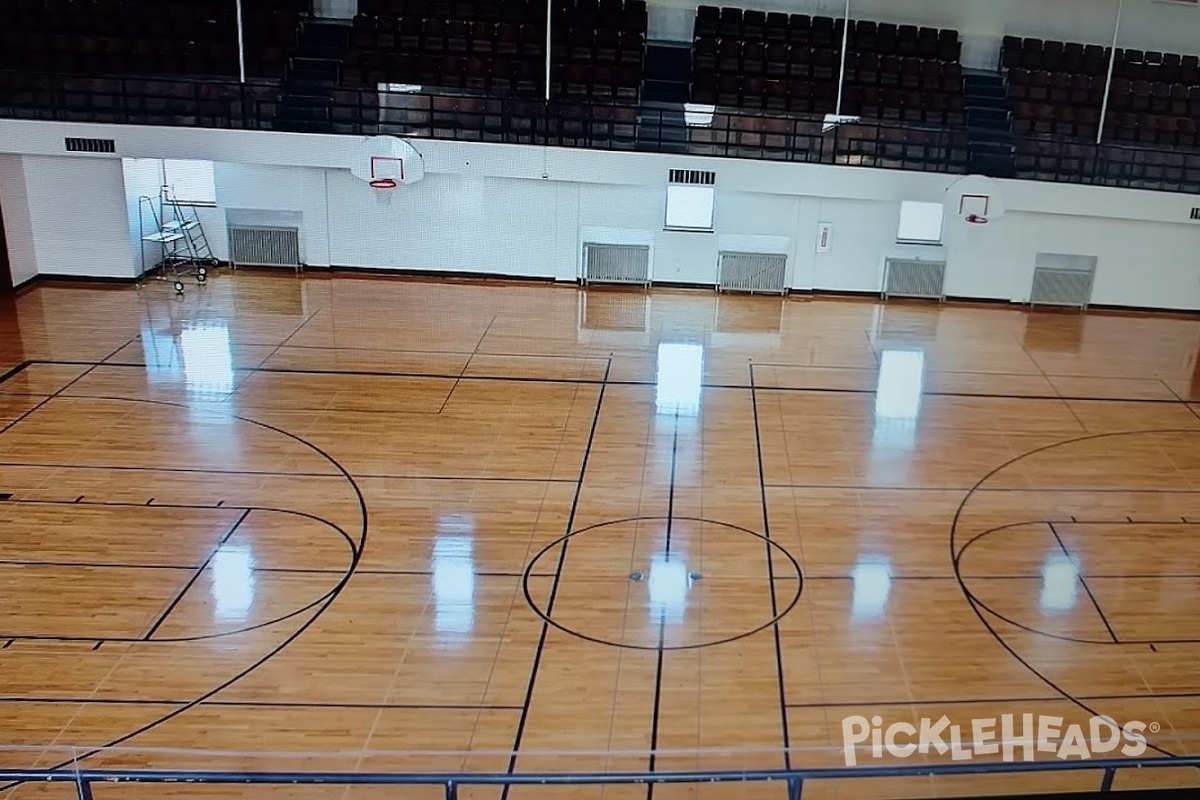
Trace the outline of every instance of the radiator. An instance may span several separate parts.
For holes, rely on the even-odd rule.
[[[769,293],[782,294],[786,293],[786,276],[787,256],[780,254],[765,254],[722,251],[719,255],[718,270],[718,291],[737,291],[755,293]]]
[[[943,283],[944,285],[945,262],[938,262],[903,259],[887,259],[885,265],[884,298],[892,296],[926,298],[942,300],[944,296]]]
[[[1076,270],[1049,268],[1035,268],[1030,299],[1030,305],[1050,305],[1086,308],[1090,300],[1094,273],[1090,270]]]
[[[649,246],[585,243],[583,257],[583,283],[613,283],[646,285],[650,284],[650,273]]]
[[[299,249],[299,232],[298,228],[229,226],[228,230],[230,249],[230,260],[235,265],[283,266],[299,269],[301,265]]]

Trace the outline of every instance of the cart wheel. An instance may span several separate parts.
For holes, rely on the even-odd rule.
[[[204,270],[197,273],[196,279],[199,284],[205,284],[207,280],[207,274]]]
[[[179,281],[174,281],[174,288],[177,294],[184,294],[184,284]]]
[[[205,266],[197,266],[197,277],[207,276],[208,268]]]

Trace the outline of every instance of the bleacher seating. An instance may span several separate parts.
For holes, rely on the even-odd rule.
[[[168,76],[236,76],[239,71],[236,12],[234,4],[220,0],[16,0],[5,11],[5,24],[0,34],[0,68],[104,76],[127,75]],[[279,78],[285,69],[288,48],[294,45],[300,16],[308,7],[308,0],[247,0],[244,13],[248,73],[253,76]]]
[[[827,17],[702,6],[698,8],[694,28],[692,101],[704,104],[828,115],[836,110],[838,78],[841,71],[843,38],[848,41],[842,113],[871,119],[900,120],[916,125],[957,127],[963,124],[962,71],[959,61],[960,45],[956,31],[853,20],[849,35],[844,37],[844,20]]]
[[[647,30],[647,12],[644,0],[556,0],[553,11],[551,94],[602,102],[618,101],[636,103],[640,96]]]
[[[362,0],[355,18],[343,73],[345,85],[356,86],[397,83],[453,89],[469,89],[498,96],[539,94],[544,83],[545,39],[545,12],[526,0],[397,0]]]
[[[1022,136],[1049,136],[1095,142],[1100,121],[1111,49],[1095,45],[1005,37],[1002,46],[1001,63],[1006,72],[1006,87],[1015,133]],[[1104,141],[1193,150],[1198,146],[1197,131],[1200,126],[1200,57],[1129,49],[1117,49],[1103,135]],[[1019,162],[1024,172],[1036,172],[1037,153],[1025,152]],[[1072,156],[1065,156],[1068,169],[1074,162]]]

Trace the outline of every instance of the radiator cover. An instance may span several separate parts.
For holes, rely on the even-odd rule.
[[[301,265],[299,246],[299,229],[287,227],[253,226],[232,226],[228,227],[230,259],[233,265],[278,266],[299,269]]]
[[[787,290],[786,283],[787,256],[782,254],[772,254],[723,251],[719,254],[718,271],[718,290],[757,293],[785,294]]]
[[[650,247],[645,245],[629,245],[594,243],[584,243],[582,279],[584,283],[608,283],[644,285],[650,284]]]

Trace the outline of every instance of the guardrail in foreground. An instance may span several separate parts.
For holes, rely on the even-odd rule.
[[[447,800],[456,800],[460,787],[485,786],[674,784],[777,782],[786,784],[789,800],[801,800],[805,783],[820,780],[1026,773],[1095,771],[1100,773],[1099,792],[1112,792],[1117,770],[1200,767],[1200,756],[1146,758],[984,763],[980,762],[772,770],[579,773],[482,773],[478,774],[349,772],[260,772],[132,769],[0,769],[0,782],[55,782],[75,784],[80,800],[90,800],[94,783],[171,783],[273,785],[315,785],[440,786]],[[1200,774],[1195,785],[1200,787]]]

